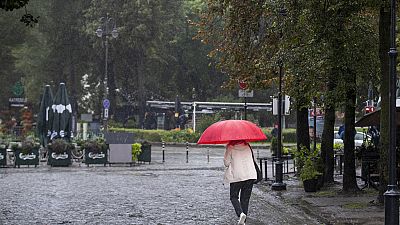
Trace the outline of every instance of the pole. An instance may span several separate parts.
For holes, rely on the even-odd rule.
[[[193,124],[193,131],[195,134],[196,130],[196,102],[193,102],[193,118],[192,116]]]
[[[385,210],[385,224],[390,225],[399,225],[399,197],[400,193],[397,186],[396,159],[396,117],[395,119],[396,111],[396,84],[397,82],[396,65],[397,52],[396,47],[396,0],[391,0],[391,20],[390,39],[389,63],[390,71],[389,88],[390,86],[389,95],[389,142],[388,163],[389,180],[387,190],[384,194]]]
[[[162,161],[164,164],[165,160],[165,142],[162,142]]]
[[[104,99],[107,99],[108,97],[108,38],[107,38],[108,16],[106,20],[106,26],[105,24],[106,29],[105,44],[105,69],[104,86],[105,89],[104,94]],[[107,131],[107,119],[108,119],[105,115],[105,113],[104,114],[104,130]],[[104,113],[105,111],[105,109],[104,108]]]
[[[277,191],[286,190],[286,184],[282,182],[283,180],[283,164],[281,156],[282,146],[282,87],[283,67],[283,63],[281,59],[279,62],[279,82],[278,103],[278,135],[277,139],[278,143],[277,156],[277,161],[275,165],[276,171],[275,182],[272,184],[271,189]]]
[[[316,150],[316,144],[317,134],[316,130],[317,132],[316,117],[317,119],[316,112],[316,97],[313,97],[314,110],[313,108],[314,113],[313,120],[314,120],[313,123],[314,128],[313,130],[314,144],[313,148],[315,152]]]
[[[244,100],[244,120],[247,120],[247,98],[245,95]],[[245,94],[247,94],[246,92]]]
[[[190,162],[189,161],[189,153],[188,146],[188,142],[186,142],[186,163]]]

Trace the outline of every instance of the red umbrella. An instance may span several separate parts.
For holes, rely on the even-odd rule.
[[[244,140],[248,142],[266,140],[267,138],[260,128],[255,124],[251,122],[244,120],[226,120],[224,121],[220,121],[209,126],[203,133],[197,143],[198,144],[222,144],[227,143],[232,140]]]

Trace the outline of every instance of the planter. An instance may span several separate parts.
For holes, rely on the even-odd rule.
[[[25,153],[21,150],[18,149],[14,151],[15,157],[15,162],[14,167],[16,167],[20,168],[20,165],[35,165],[36,168],[38,164],[39,166],[39,149],[33,149],[31,150],[27,153]]]
[[[150,164],[151,160],[151,144],[144,142],[146,143],[142,143],[141,148],[141,152],[138,156],[138,161],[141,162],[149,162]]]
[[[6,166],[7,162],[6,160],[7,152],[5,148],[4,149],[0,149],[0,166]]]
[[[72,164],[72,160],[71,151],[70,149],[66,149],[63,153],[58,153],[54,152],[50,149],[48,149],[48,160],[47,164],[51,166],[68,166]]]
[[[324,183],[324,178],[323,174],[319,175],[318,174],[317,181],[317,190],[319,190],[323,187]]]
[[[98,153],[96,153],[92,151],[87,151],[85,148],[85,163],[88,167],[90,163],[91,164],[104,164],[105,167],[106,165],[107,161],[108,163],[107,156],[107,151],[102,151]]]
[[[304,180],[303,183],[304,188],[305,192],[316,192],[317,190],[318,183],[318,179],[316,178],[317,179]]]

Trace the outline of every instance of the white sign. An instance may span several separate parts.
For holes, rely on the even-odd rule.
[[[88,155],[88,157],[92,159],[96,159],[105,158],[105,154],[103,153],[95,153],[89,152]]]
[[[105,108],[104,111],[104,118],[108,118],[109,114],[108,116],[108,108]]]
[[[282,114],[285,115],[290,115],[290,96],[285,95],[284,99],[282,101]],[[273,115],[278,115],[278,99],[279,98],[275,97],[273,99],[273,105],[272,103],[273,109]]]
[[[238,92],[239,97],[253,97],[254,93],[254,92],[253,90],[249,91],[251,90],[247,90],[239,89],[239,94]]]

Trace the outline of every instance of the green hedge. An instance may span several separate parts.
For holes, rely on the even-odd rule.
[[[194,133],[191,129],[181,130],[169,130],[171,131],[163,130],[149,130],[137,129],[115,128],[109,128],[110,131],[123,132],[129,132],[134,133],[134,139],[138,141],[159,142],[168,142],[183,143],[187,142],[192,143],[196,143],[201,135],[201,133]],[[284,129],[282,134],[284,143],[296,143],[296,129]],[[261,130],[266,134],[267,138],[267,142],[271,142],[272,138],[271,132],[273,128],[264,128]]]
[[[283,129],[282,138],[283,138],[283,142],[288,143],[296,143],[296,129],[291,128],[289,129]],[[267,138],[267,142],[271,142],[272,138],[271,132],[273,128],[272,127],[270,128],[262,128],[262,129],[265,135],[266,133]]]
[[[183,143],[187,142],[192,143],[196,143],[199,138],[201,134],[197,133],[194,133],[191,129],[181,130],[169,130],[171,131],[163,130],[149,130],[137,129],[115,128],[111,128],[108,130],[112,131],[125,132],[130,132],[134,133],[134,139],[139,141],[158,142],[170,142]]]

